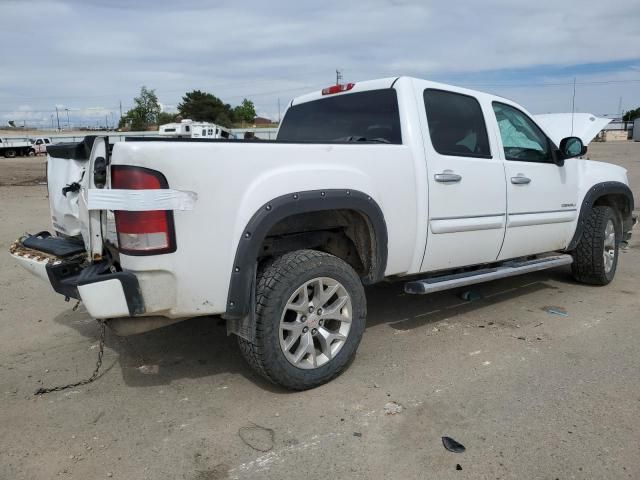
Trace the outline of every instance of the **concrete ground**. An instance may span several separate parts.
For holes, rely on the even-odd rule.
[[[457,290],[421,297],[403,295],[401,283],[368,288],[369,323],[355,361],[343,375],[326,386],[302,393],[287,392],[264,382],[247,367],[221,321],[212,317],[195,319],[124,340],[107,333],[102,375],[92,384],[35,398],[35,388],[79,380],[91,374],[97,354],[98,326],[81,307],[76,312],[46,285],[13,263],[8,254],[0,254],[0,426],[0,479],[102,478],[159,479],[361,478],[366,479],[549,479],[640,478],[640,296],[640,236],[637,232],[628,249],[622,253],[616,280],[605,288],[575,284],[566,268],[476,286],[484,299],[469,303],[459,299]],[[0,158],[0,248],[4,252],[21,232],[49,227],[46,187],[39,185],[43,158],[19,161],[26,173],[18,175]],[[593,159],[607,159],[627,167],[636,196],[640,191],[640,143],[592,144],[589,155]],[[441,437],[447,435],[467,446],[463,454],[452,453],[442,448]],[[401,411],[391,416],[384,411],[389,401],[401,405]],[[567,316],[548,314],[548,305],[566,309]]]

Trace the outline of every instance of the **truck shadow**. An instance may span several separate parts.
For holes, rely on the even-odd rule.
[[[153,331],[128,337],[118,337],[107,328],[105,347],[117,354],[117,359],[125,384],[132,387],[144,387],[166,385],[178,380],[216,377],[216,384],[224,384],[225,379],[240,374],[261,388],[277,393],[290,393],[271,384],[254,373],[245,362],[240,354],[235,337],[226,335],[226,327],[222,319],[215,317],[197,317]],[[429,328],[430,324],[446,320],[450,323],[456,323],[456,317],[482,309],[490,308],[504,301],[515,301],[519,298],[544,290],[562,293],[562,289],[547,283],[551,280],[562,283],[573,283],[567,269],[557,269],[492,282],[423,296],[404,295],[402,282],[382,284],[366,288],[368,303],[368,319],[367,328],[383,324],[397,330],[416,330]],[[97,323],[81,308],[76,311],[68,310],[57,316],[54,321],[76,330],[85,337],[97,340],[99,331]],[[472,302],[461,300],[459,296],[463,290],[472,290],[480,294],[481,298]],[[514,307],[514,317],[526,325],[526,311]],[[106,361],[106,370],[114,367]]]
[[[494,306],[506,301],[515,301],[519,298],[544,290],[556,293],[563,293],[562,289],[548,283],[549,280],[567,284],[575,284],[568,268],[560,268],[468,286],[427,295],[412,295],[404,293],[403,283],[392,283],[375,285],[367,289],[368,307],[367,328],[380,324],[387,324],[392,328],[398,330],[412,330],[445,320],[455,323],[458,316]],[[514,319],[526,325],[526,319],[518,308],[513,307]],[[472,292],[478,299],[471,301],[461,299],[464,291]],[[549,298],[548,302],[554,303]]]

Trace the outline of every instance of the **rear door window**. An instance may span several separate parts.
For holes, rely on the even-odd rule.
[[[395,89],[380,89],[325,97],[320,99],[295,105],[288,109],[278,133],[277,140],[295,142],[358,142],[369,141],[381,143],[401,144],[402,140],[397,96]]]
[[[479,103],[475,97],[453,92],[435,89],[426,89],[423,94],[431,142],[435,150],[442,155],[485,158],[492,158],[490,150],[485,120]]]

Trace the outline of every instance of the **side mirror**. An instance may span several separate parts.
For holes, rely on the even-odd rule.
[[[561,155],[563,159],[573,158],[582,155],[586,154],[586,148],[583,144],[582,140],[577,137],[567,137],[562,139],[559,146],[559,150]]]

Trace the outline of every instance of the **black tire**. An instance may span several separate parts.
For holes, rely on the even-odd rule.
[[[238,342],[243,355],[254,370],[269,381],[292,390],[306,390],[323,384],[333,379],[343,371],[354,357],[365,327],[366,317],[366,301],[364,289],[358,275],[349,264],[332,255],[314,250],[299,250],[282,255],[265,263],[258,272],[256,292],[256,335],[253,343],[238,336]],[[291,296],[305,283],[319,277],[325,277],[339,282],[351,299],[351,327],[341,348],[332,358],[322,365],[309,369],[299,368],[288,360],[280,344],[280,323]]]
[[[16,151],[12,149],[5,151],[4,156],[7,158],[14,158],[16,155]]]
[[[619,246],[622,232],[620,216],[617,211],[607,206],[594,206],[585,221],[581,238],[572,254],[574,260],[572,266],[573,277],[580,282],[595,285],[606,285],[612,281],[616,271],[619,253]],[[609,222],[613,223],[615,237],[614,246],[608,250],[613,252],[613,260],[609,268],[606,267],[605,254],[605,231]]]
[[[27,153],[27,156],[32,157],[36,155],[36,153],[34,149],[29,149]]]

